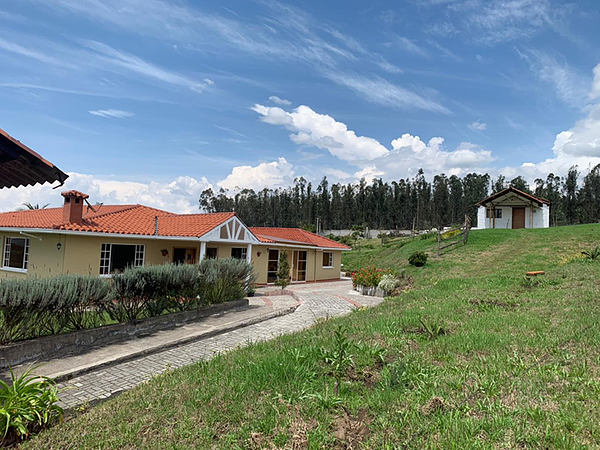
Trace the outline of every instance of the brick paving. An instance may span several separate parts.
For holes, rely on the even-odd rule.
[[[61,394],[61,406],[68,408],[76,407],[87,402],[96,402],[110,397],[132,388],[169,368],[176,368],[185,366],[201,360],[206,360],[217,354],[257,341],[271,339],[281,334],[294,332],[312,326],[318,318],[332,317],[346,314],[359,307],[370,307],[379,303],[384,299],[373,297],[363,296],[353,291],[349,279],[334,282],[294,285],[286,288],[294,292],[296,300],[301,303],[294,313],[272,319],[212,337],[173,348],[164,351],[93,371],[59,384],[61,388],[70,387]],[[264,297],[276,304],[280,301],[287,301],[278,296]]]

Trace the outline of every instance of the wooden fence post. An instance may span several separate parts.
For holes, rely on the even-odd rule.
[[[438,227],[437,234],[437,240],[438,246],[437,255],[438,259],[441,255],[441,233]]]

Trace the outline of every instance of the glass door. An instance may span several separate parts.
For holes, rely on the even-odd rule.
[[[307,261],[307,251],[297,251],[297,250],[293,252],[293,267],[292,274],[293,272],[292,281],[306,281]]]
[[[277,273],[279,261],[279,250],[269,250],[268,259],[267,282],[270,283],[274,283],[277,278]]]

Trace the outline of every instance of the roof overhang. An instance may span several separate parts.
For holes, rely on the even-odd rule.
[[[527,204],[534,203],[541,207],[545,205],[551,205],[550,201],[524,192],[512,187],[509,187],[477,203],[478,206],[485,206],[490,205],[495,206],[503,202],[510,201],[514,201],[515,199],[519,199]]]
[[[69,176],[38,154],[4,131],[0,128],[0,189],[5,188],[25,186],[30,186],[40,183],[53,182],[57,181],[62,185]]]

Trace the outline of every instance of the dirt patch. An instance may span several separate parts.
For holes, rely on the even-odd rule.
[[[421,407],[421,413],[427,416],[434,414],[446,411],[451,408],[450,407],[443,398],[435,396],[429,400],[426,404]]]
[[[337,440],[336,449],[354,450],[360,448],[360,444],[368,437],[370,431],[368,425],[369,421],[367,409],[361,409],[356,416],[351,416],[346,410],[343,416],[336,418],[333,423],[333,428],[334,434]]]
[[[348,371],[348,377],[350,381],[358,382],[362,383],[365,387],[371,388],[375,387],[379,381],[379,373],[366,369],[361,371],[357,371],[352,366]],[[382,367],[382,364],[379,366]]]

